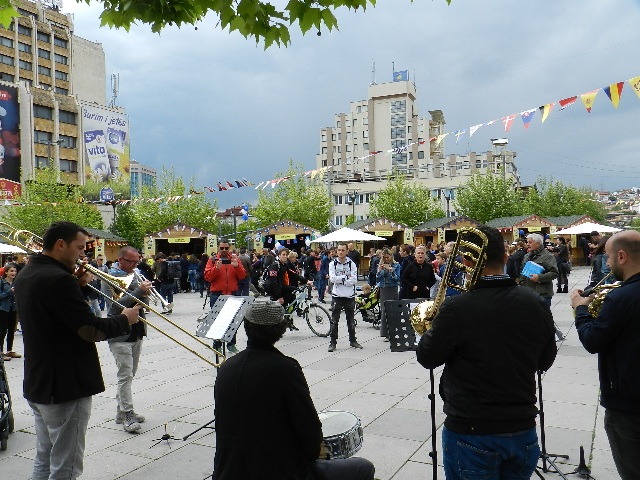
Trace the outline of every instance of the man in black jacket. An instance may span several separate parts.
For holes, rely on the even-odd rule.
[[[606,243],[605,250],[608,257],[607,263],[616,278],[622,282],[619,287],[612,289],[605,297],[597,317],[593,317],[587,308],[593,297],[582,298],[580,289],[571,293],[571,302],[576,314],[576,326],[581,343],[588,351],[599,355],[600,401],[605,410],[604,422],[612,453],[618,472],[623,480],[635,480],[640,478],[640,384],[638,369],[640,362],[640,256],[640,234],[636,231],[623,231],[612,236]]]
[[[430,298],[430,289],[435,283],[435,275],[433,265],[427,261],[426,248],[424,245],[418,245],[415,250],[415,260],[402,270],[401,277],[404,295],[402,298],[411,299],[423,298],[426,299]]]
[[[552,315],[543,298],[529,289],[518,287],[513,279],[503,273],[506,259],[502,236],[496,229],[480,226],[480,230],[489,238],[480,278],[469,292],[446,298],[434,320],[432,328],[421,337],[416,358],[426,369],[445,365],[440,384],[446,418],[443,430],[444,469],[447,479],[469,478],[462,471],[484,478],[529,478],[535,469],[539,454],[535,424],[536,414],[536,371],[550,368],[556,356]]]
[[[276,302],[265,300],[252,304],[245,316],[244,327],[248,337],[247,348],[223,363],[218,372],[214,389],[216,428],[216,446],[213,479],[218,480],[312,480],[316,478],[347,478],[353,480],[373,480],[375,470],[370,461],[355,457],[346,459],[318,460],[322,439],[322,426],[310,395],[310,391],[301,367],[296,360],[281,353],[274,345],[283,335],[287,327],[282,306]]]
[[[34,413],[37,445],[32,478],[38,480],[53,478],[75,479],[82,474],[86,431],[91,409],[92,396],[105,390],[95,342],[130,333],[130,326],[138,321],[138,306],[124,309],[121,314],[106,318],[95,317],[86,301],[81,288],[91,280],[88,274],[79,277],[74,274],[76,263],[84,254],[88,233],[76,224],[69,222],[54,222],[43,236],[43,252],[32,257],[15,281],[15,294],[22,325],[25,355],[23,393]]]

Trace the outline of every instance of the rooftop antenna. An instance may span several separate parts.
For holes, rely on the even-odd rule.
[[[375,70],[375,61],[374,59],[372,66],[372,81],[371,85],[376,85]]]
[[[112,74],[111,77],[111,92],[112,96],[109,105],[112,108],[116,106],[116,103],[119,91],[119,74]]]

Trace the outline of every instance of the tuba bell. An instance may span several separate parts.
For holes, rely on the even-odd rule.
[[[473,227],[464,227],[459,230],[455,244],[447,262],[443,276],[434,300],[426,300],[418,304],[412,311],[410,317],[411,324],[414,330],[418,335],[422,335],[429,329],[445,297],[447,286],[461,292],[465,292],[472,288],[475,284],[486,262],[486,251],[488,244],[488,238],[482,231]],[[464,274],[465,282],[461,285],[457,284],[451,277],[454,267]],[[470,265],[463,263],[462,259],[467,260]]]

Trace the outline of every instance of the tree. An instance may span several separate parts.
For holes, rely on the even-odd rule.
[[[502,174],[495,175],[489,171],[485,175],[478,173],[473,174],[468,181],[458,189],[456,202],[458,206],[458,210],[461,214],[480,222],[486,222],[495,218],[518,215],[522,215],[522,205],[510,179],[504,179]]]
[[[536,182],[535,187],[529,190],[524,200],[523,213],[528,214],[536,214],[543,217],[578,215],[589,215],[595,219],[603,222],[606,216],[606,211],[603,204],[595,200],[590,191],[583,189],[579,189],[570,185],[565,185],[562,181],[539,177]]]
[[[132,24],[141,23],[150,25],[153,32],[157,33],[167,26],[195,25],[205,20],[205,16],[211,12],[219,18],[218,26],[222,29],[229,28],[229,32],[237,31],[246,38],[253,37],[257,42],[264,40],[265,49],[274,44],[287,46],[290,42],[290,29],[297,20],[300,31],[304,34],[313,28],[319,35],[323,26],[330,31],[339,26],[333,12],[341,7],[351,10],[365,9],[369,6],[375,6],[377,0],[291,0],[274,4],[261,0],[93,0],[102,4],[101,25],[129,30]],[[13,17],[20,16],[9,0],[0,0],[0,22],[7,28]],[[92,0],[83,0],[89,5]]]
[[[159,180],[158,188],[142,188],[141,200],[126,206],[117,206],[116,215],[112,231],[125,238],[134,246],[141,248],[146,232],[159,231],[178,222],[215,233],[218,229],[218,221],[215,215],[217,203],[208,201],[204,194],[188,194],[186,186],[182,178],[176,175],[173,168],[168,170],[163,167]],[[193,192],[193,179],[188,190]],[[161,202],[151,201],[157,198],[162,198]]]
[[[371,202],[369,213],[371,217],[382,217],[414,227],[424,222],[429,218],[440,218],[445,217],[445,213],[442,209],[438,200],[434,198],[428,188],[416,182],[409,183],[403,175],[388,176],[388,182],[385,188],[381,190]]]
[[[328,226],[328,220],[331,206],[330,199],[325,187],[319,179],[311,179],[304,176],[303,165],[290,162],[288,170],[283,173],[276,173],[274,178],[288,178],[272,189],[260,190],[256,207],[252,211],[258,225],[263,226],[276,223],[286,219],[320,230],[326,230]]]
[[[31,231],[41,237],[53,221],[63,220],[72,221],[84,227],[102,229],[103,223],[100,213],[95,205],[84,203],[81,195],[79,186],[71,184],[62,184],[57,181],[60,171],[52,167],[37,170],[35,180],[27,181],[21,196],[15,199],[19,205],[6,208],[6,213],[3,220],[14,227]]]

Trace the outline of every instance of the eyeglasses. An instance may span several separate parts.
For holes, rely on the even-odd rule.
[[[137,264],[139,261],[139,259],[133,260],[128,259],[124,258],[121,258],[122,261],[125,261],[131,264]]]
[[[231,248],[229,247],[218,247],[220,251],[221,250],[228,250]]]

